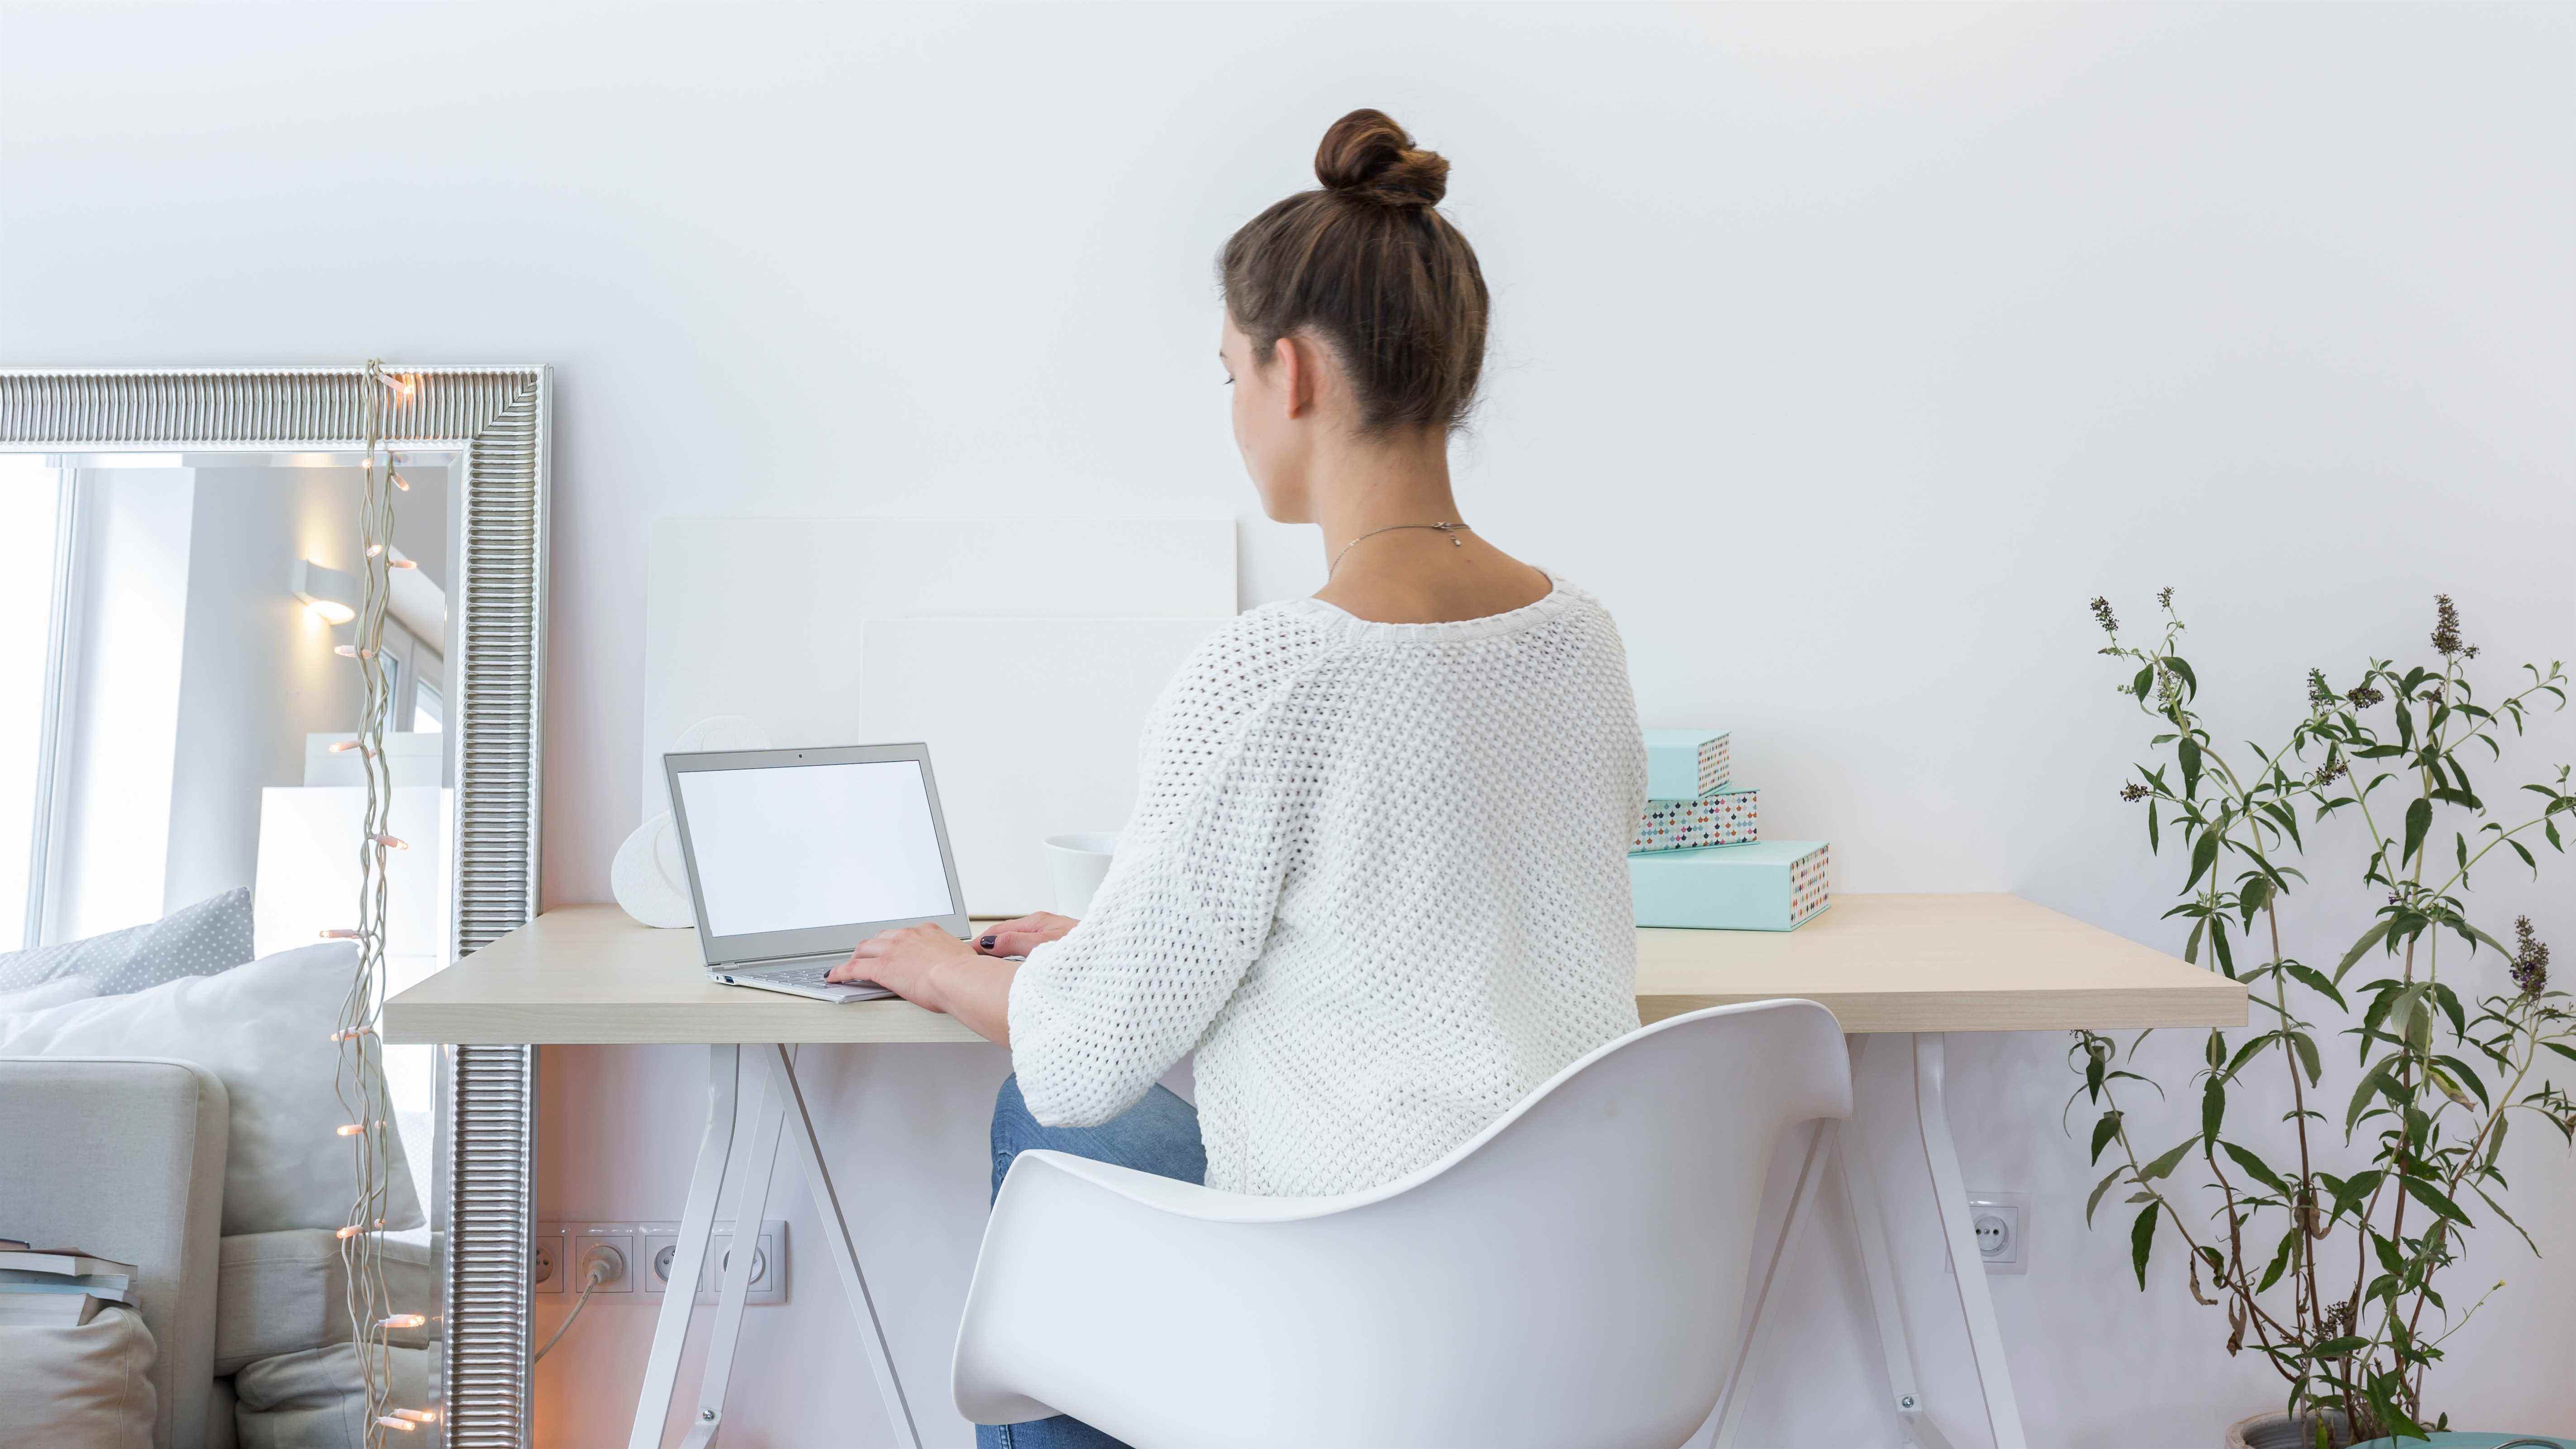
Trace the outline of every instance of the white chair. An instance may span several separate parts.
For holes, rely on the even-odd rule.
[[[989,1222],[954,1357],[954,1400],[970,1421],[1002,1424],[1066,1413],[1143,1449],[1516,1446],[1681,1446],[1709,1415],[1734,1360],[1766,1168],[1784,1130],[1850,1112],[1848,1057],[1834,1017],[1810,1001],[1776,1001],[1715,1008],[1659,1022],[1587,1055],[1439,1162],[1371,1191],[1324,1198],[1272,1199],[1216,1191],[1046,1150],[1023,1153],[1011,1168]]]

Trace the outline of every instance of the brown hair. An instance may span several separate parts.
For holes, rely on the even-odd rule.
[[[1219,272],[1229,316],[1253,343],[1256,361],[1265,365],[1280,336],[1311,330],[1335,348],[1349,375],[1366,432],[1410,426],[1455,427],[1472,405],[1483,358],[1489,297],[1474,250],[1435,206],[1445,193],[1449,163],[1435,152],[1414,148],[1411,137],[1382,111],[1360,108],[1332,124],[1317,150],[1315,169],[1323,188],[1298,193],[1271,206],[1231,236],[1220,257]]]

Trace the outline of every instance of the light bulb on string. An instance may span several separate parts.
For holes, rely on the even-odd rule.
[[[424,1327],[427,1321],[425,1316],[415,1313],[402,1313],[389,1316],[379,1320],[378,1326],[387,1329],[410,1329]]]

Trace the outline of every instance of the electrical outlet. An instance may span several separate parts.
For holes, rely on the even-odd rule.
[[[543,1294],[562,1294],[565,1290],[567,1251],[563,1224],[539,1223],[534,1234],[531,1259],[531,1287],[533,1292]]]
[[[752,1273],[744,1301],[748,1304],[773,1304],[785,1301],[785,1220],[765,1218],[755,1243]],[[677,1256],[679,1223],[664,1221],[637,1224],[638,1242],[643,1255],[639,1294],[656,1300],[664,1294]],[[699,1279],[696,1302],[713,1304],[718,1301],[722,1271],[730,1253],[734,1224],[720,1219],[713,1227],[707,1257]]]
[[[594,1263],[602,1260],[604,1249],[614,1274],[601,1282],[593,1291],[594,1296],[635,1293],[637,1274],[637,1231],[633,1223],[583,1223],[566,1225],[569,1254],[569,1283],[577,1293],[581,1284],[588,1282]]]
[[[1970,1195],[1969,1208],[1972,1237],[1986,1271],[1990,1274],[2027,1274],[2029,1261],[2027,1234],[2031,1217],[2028,1194],[2009,1192],[1983,1192]]]

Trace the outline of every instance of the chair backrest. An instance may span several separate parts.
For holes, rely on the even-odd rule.
[[[1260,1202],[1101,1169],[1083,1174],[1119,1190],[1073,1187],[1069,1171],[1028,1173],[1065,1237],[1086,1244],[1099,1281],[1078,1291],[1123,1299],[1097,1323],[1152,1391],[1099,1390],[1098,1366],[1017,1384],[1017,1391],[1141,1445],[1677,1446],[1706,1418],[1732,1361],[1766,1171],[1782,1132],[1805,1121],[1849,1115],[1848,1061],[1835,1019],[1814,1002],[1777,1001],[1716,1008],[1657,1023],[1586,1056],[1441,1162],[1372,1192],[1297,1204]],[[976,1294],[1015,1265],[993,1261],[991,1238]],[[981,1344],[960,1343],[977,1365],[996,1360]]]

